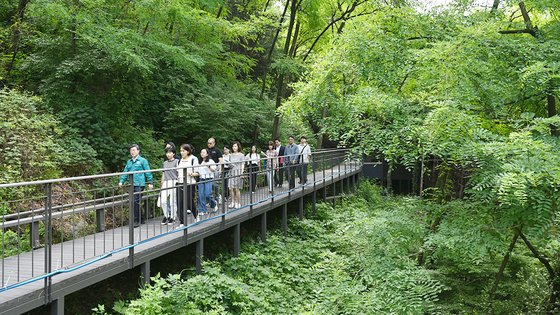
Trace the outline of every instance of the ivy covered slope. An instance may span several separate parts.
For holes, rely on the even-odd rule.
[[[528,252],[521,250],[511,258],[515,266],[505,274],[502,285],[503,294],[499,301],[489,303],[487,294],[492,285],[493,271],[503,242],[498,232],[486,222],[473,222],[467,219],[470,213],[485,206],[461,202],[455,202],[444,206],[415,198],[382,196],[378,187],[365,182],[357,196],[349,198],[336,208],[326,204],[318,205],[318,219],[290,220],[288,237],[284,238],[279,230],[273,232],[265,243],[244,243],[239,258],[225,256],[215,261],[205,261],[203,275],[185,276],[188,272],[163,278],[153,277],[154,283],[141,291],[141,297],[132,301],[120,302],[111,310],[100,305],[94,310],[98,313],[151,314],[302,314],[368,314],[391,313],[403,314],[448,313],[538,313],[544,309],[546,297],[546,280],[532,261]],[[432,217],[445,209],[451,209],[453,214],[443,219],[440,230],[434,233],[430,228]],[[428,262],[420,263],[427,247],[434,249]],[[478,229],[470,231],[475,224]]]

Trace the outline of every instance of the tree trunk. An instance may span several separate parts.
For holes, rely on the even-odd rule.
[[[515,229],[514,235],[511,243],[510,244],[508,249],[502,261],[501,265],[497,274],[496,273],[495,281],[489,293],[489,300],[492,300],[495,292],[497,289],[498,285],[501,280],[504,271],[509,261],[509,259],[516,243],[521,231],[521,229]]]
[[[388,168],[386,178],[386,187],[388,192],[392,193],[393,189],[392,188],[392,177],[391,179],[392,173],[392,168],[390,164],[388,164]]]
[[[548,117],[552,117],[556,115],[557,114],[556,107],[556,98],[554,92],[550,91],[549,91],[547,95],[547,107]],[[551,130],[551,134],[554,136],[558,137],[559,135],[559,131],[557,127],[558,126],[552,125],[550,126]]]
[[[19,0],[18,7],[13,27],[12,42],[12,56],[9,63],[6,67],[6,82],[15,64],[17,58],[17,54],[19,50],[19,46],[21,34],[20,25],[23,20],[26,8],[30,0]],[[6,85],[3,79],[0,83],[0,88]]]
[[[291,0],[286,0],[286,4],[283,11],[278,28],[277,29],[270,48],[266,59],[265,60],[265,66],[263,75],[262,82],[261,92],[259,98],[262,99],[264,95],[264,92],[266,88],[266,81],[268,65],[269,65],[271,60],[272,54],[278,38],[280,30],[281,30],[283,22],[289,6],[289,1]]]
[[[422,157],[421,162],[420,175],[419,192],[419,197],[422,198],[423,185],[424,179],[424,157]]]
[[[298,0],[293,0],[291,5],[290,12],[290,20],[283,52],[286,57],[289,53],[291,39],[296,17],[298,5]],[[285,83],[284,82],[285,76],[282,72],[278,78],[276,100],[275,107],[276,111],[281,105],[284,94]],[[279,125],[279,120],[280,118],[278,112],[276,112],[274,118],[272,135],[272,139],[276,139],[278,137]]]
[[[223,5],[220,5],[219,9],[217,13],[216,17],[218,20],[221,16],[223,9]]]
[[[556,266],[556,270],[555,272],[556,276],[554,280],[552,282],[551,294],[549,300],[549,310],[548,310],[550,314],[558,314],[560,311],[560,259],[559,259]]]
[[[543,254],[538,251],[522,232],[519,232],[521,237],[535,258],[537,258],[546,269],[548,273],[549,277],[549,281],[551,285],[551,292],[549,300],[549,310],[551,314],[556,312],[560,306],[558,305],[558,301],[560,293],[560,279],[557,273],[554,269],[550,263],[549,259]]]
[[[296,23],[296,27],[294,33],[291,47],[289,52],[289,56],[290,56],[293,58],[295,58],[296,52],[296,47],[298,36],[300,29],[300,24],[298,20]]]
[[[500,0],[494,0],[492,7],[491,12],[492,13],[496,12],[499,6]]]
[[[318,138],[317,147],[318,149],[323,148],[325,135],[324,133],[319,133]],[[325,118],[327,113],[327,107],[325,106],[323,106],[321,118],[322,118],[321,120],[322,122]]]

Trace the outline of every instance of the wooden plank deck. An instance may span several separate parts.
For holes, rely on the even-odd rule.
[[[158,257],[209,236],[311,193],[331,184],[358,174],[361,170],[358,165],[352,170],[349,164],[338,173],[338,167],[324,171],[318,171],[315,175],[315,183],[313,183],[313,173],[308,174],[309,181],[306,186],[298,185],[289,193],[286,181],[282,188],[275,188],[274,197],[271,199],[266,187],[259,188],[254,195],[255,199],[252,207],[246,206],[239,209],[231,209],[223,216],[219,210],[209,218],[195,224],[190,214],[186,228],[179,228],[178,224],[161,226],[161,217],[151,219],[134,230],[134,242],[139,243],[135,246],[132,266],[129,260],[129,249],[121,250],[129,245],[129,226],[122,226],[53,245],[51,249],[52,257],[52,270],[64,270],[51,278],[51,300],[64,296],[150,260]],[[41,248],[3,259],[0,272],[4,287],[16,283],[34,278],[45,274],[45,248]],[[41,279],[0,293],[0,313],[21,313],[43,305],[45,301],[45,280]],[[243,204],[248,204],[249,193],[243,193]]]

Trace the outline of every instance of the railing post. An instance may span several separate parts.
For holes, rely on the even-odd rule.
[[[326,169],[325,156],[326,158],[325,154],[322,154],[322,160],[323,168],[322,166],[323,176],[323,201],[326,202],[327,192],[326,182],[326,178],[325,167]]]
[[[186,166],[183,170],[183,187],[182,197],[183,195],[182,209],[181,209],[183,221],[183,225],[185,228],[188,224],[188,219],[187,208],[190,200],[188,199],[195,199],[190,196],[189,197],[188,191],[189,185],[187,179],[187,168]],[[183,231],[183,243],[185,247],[187,244],[187,236],[188,232],[186,227]],[[191,186],[191,193],[194,194],[194,187]],[[193,216],[194,218],[194,209],[190,209]],[[190,204],[192,205],[190,206],[194,208],[194,205]]]
[[[98,209],[97,210],[95,200],[93,205],[96,213],[96,228],[97,232],[101,232],[105,231],[105,210],[104,208]],[[94,199],[97,199],[95,193],[94,195]]]
[[[312,204],[312,215],[314,219],[316,216],[316,171],[315,156],[313,156],[312,170],[313,172],[313,185]]]
[[[217,176],[221,176],[222,180],[221,182],[222,194],[222,204],[221,206],[222,214],[225,214],[226,212],[227,201],[226,197],[228,193],[226,190],[226,183],[227,179],[225,174],[223,164],[221,167],[221,171],[217,174],[220,174]],[[223,219],[226,216],[222,216]]]
[[[304,190],[305,186],[305,182],[303,178],[304,171],[303,170],[304,165],[303,162],[303,156],[302,154],[301,161],[303,163],[300,163],[300,180],[302,181],[301,188],[301,195],[299,199],[299,217],[302,221],[303,220],[304,214],[304,195],[305,191]]]
[[[249,208],[250,216],[252,219],[253,215],[253,165],[251,161],[249,159],[249,197],[250,199],[249,204],[250,202]]]
[[[45,262],[44,260],[45,268],[45,274],[50,274],[52,270],[52,261],[51,257],[52,251],[52,210],[52,183],[45,184],[45,209],[44,216],[45,220],[44,224],[45,228]],[[44,279],[44,284],[45,304],[51,303],[51,292],[52,278],[53,277],[49,276]]]
[[[344,187],[343,180],[341,180],[341,161],[339,158],[337,165],[338,163],[338,182],[340,182],[341,187],[340,191],[341,195],[344,191]]]
[[[32,221],[30,225],[30,244],[32,249],[35,249],[40,247],[39,227],[39,221],[35,221],[33,218]]]
[[[135,198],[134,193],[134,189],[133,174],[128,174],[129,190],[129,245],[134,245],[134,224],[135,226],[134,217],[134,208],[135,204],[134,199]],[[129,247],[129,268],[134,268],[134,247]]]

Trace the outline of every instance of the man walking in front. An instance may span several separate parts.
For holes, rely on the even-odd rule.
[[[144,223],[145,219],[141,219],[140,207],[141,193],[145,188],[147,182],[148,184],[148,189],[153,189],[153,177],[151,172],[144,172],[146,173],[133,174],[133,183],[132,183],[134,190],[134,208],[129,210],[134,212],[134,227],[138,227],[140,223]],[[133,172],[151,170],[147,160],[140,156],[140,148],[137,144],[133,144],[129,149],[131,157],[128,161],[123,172]],[[119,187],[122,187],[124,183],[128,180],[129,176],[128,174],[123,174],[120,178]]]
[[[284,162],[287,167],[288,171],[287,176],[288,174],[289,190],[295,188],[295,174],[298,166],[299,160],[299,146],[294,143],[294,137],[290,135],[289,140],[289,145],[285,147],[285,153]]]

